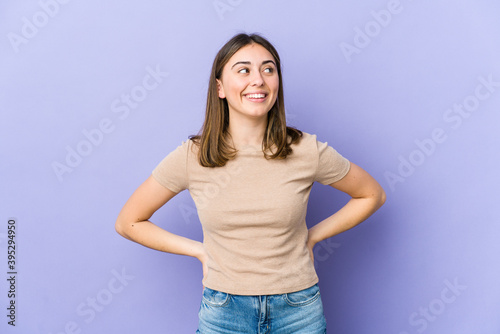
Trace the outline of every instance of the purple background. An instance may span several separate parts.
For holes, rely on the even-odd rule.
[[[371,173],[384,187],[389,198],[383,208],[362,225],[316,246],[317,267],[329,331],[342,334],[500,333],[500,295],[498,193],[500,83],[500,4],[496,1],[310,1],[147,1],[143,3],[119,1],[7,1],[0,2],[0,89],[1,130],[0,277],[7,277],[7,219],[17,218],[17,327],[7,325],[7,281],[0,279],[0,333],[195,333],[201,293],[201,266],[195,259],[157,252],[128,241],[115,233],[114,222],[122,205],[162,158],[199,129],[203,121],[208,77],[215,52],[237,32],[260,32],[276,46],[282,58],[288,124],[313,134]],[[203,237],[196,210],[188,191],[183,191],[155,214],[151,220],[172,232],[199,240]],[[334,213],[348,198],[330,187],[314,184],[306,220],[311,226]],[[145,90],[143,81],[149,70],[161,71],[157,84],[148,77]],[[87,154],[80,159],[66,160],[71,149]],[[66,165],[66,173],[55,172],[53,164]],[[121,99],[127,94],[134,96],[129,108]],[[92,144],[84,132],[94,135]]]

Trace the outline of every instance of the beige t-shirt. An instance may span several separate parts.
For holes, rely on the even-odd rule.
[[[196,205],[204,236],[203,243],[209,258],[207,275],[202,284],[208,288],[238,295],[264,295],[288,293],[308,288],[319,281],[306,246],[308,232],[305,220],[308,198],[314,181],[326,185],[342,179],[350,169],[350,163],[327,143],[318,141],[316,136],[304,132],[300,142],[292,145],[293,153],[283,160],[266,160],[260,147],[244,147],[237,154],[236,158],[227,162],[223,167],[204,167],[199,164],[197,156],[198,147],[190,140],[185,141],[162,160],[151,174],[163,186],[175,192],[188,189]]]

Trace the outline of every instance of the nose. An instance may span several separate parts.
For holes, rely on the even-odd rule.
[[[254,86],[263,86],[264,84],[264,80],[260,71],[256,70],[258,71],[253,71],[253,75],[251,78],[251,85]]]

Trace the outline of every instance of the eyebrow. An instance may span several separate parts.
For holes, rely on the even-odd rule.
[[[239,61],[232,65],[231,70],[235,66],[239,64],[251,65],[250,64],[252,63],[249,61]],[[271,63],[275,65],[276,67],[276,63],[272,60],[266,60],[262,62],[262,65],[269,63]]]

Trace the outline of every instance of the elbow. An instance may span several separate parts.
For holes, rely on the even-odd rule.
[[[115,223],[115,231],[122,236],[126,236],[125,235],[124,229],[125,230],[123,225],[118,219]]]
[[[122,219],[118,218],[115,223],[115,229],[117,233],[124,237],[128,239],[130,239],[128,231],[128,228],[129,224],[128,224]]]
[[[369,193],[370,194],[365,197],[370,199],[371,204],[373,212],[377,210],[381,207],[382,207],[386,200],[386,194],[383,188],[379,185],[378,185],[374,187],[373,187]]]
[[[377,195],[378,208],[379,208],[385,203],[386,199],[386,194],[383,188],[381,186],[380,188]]]

